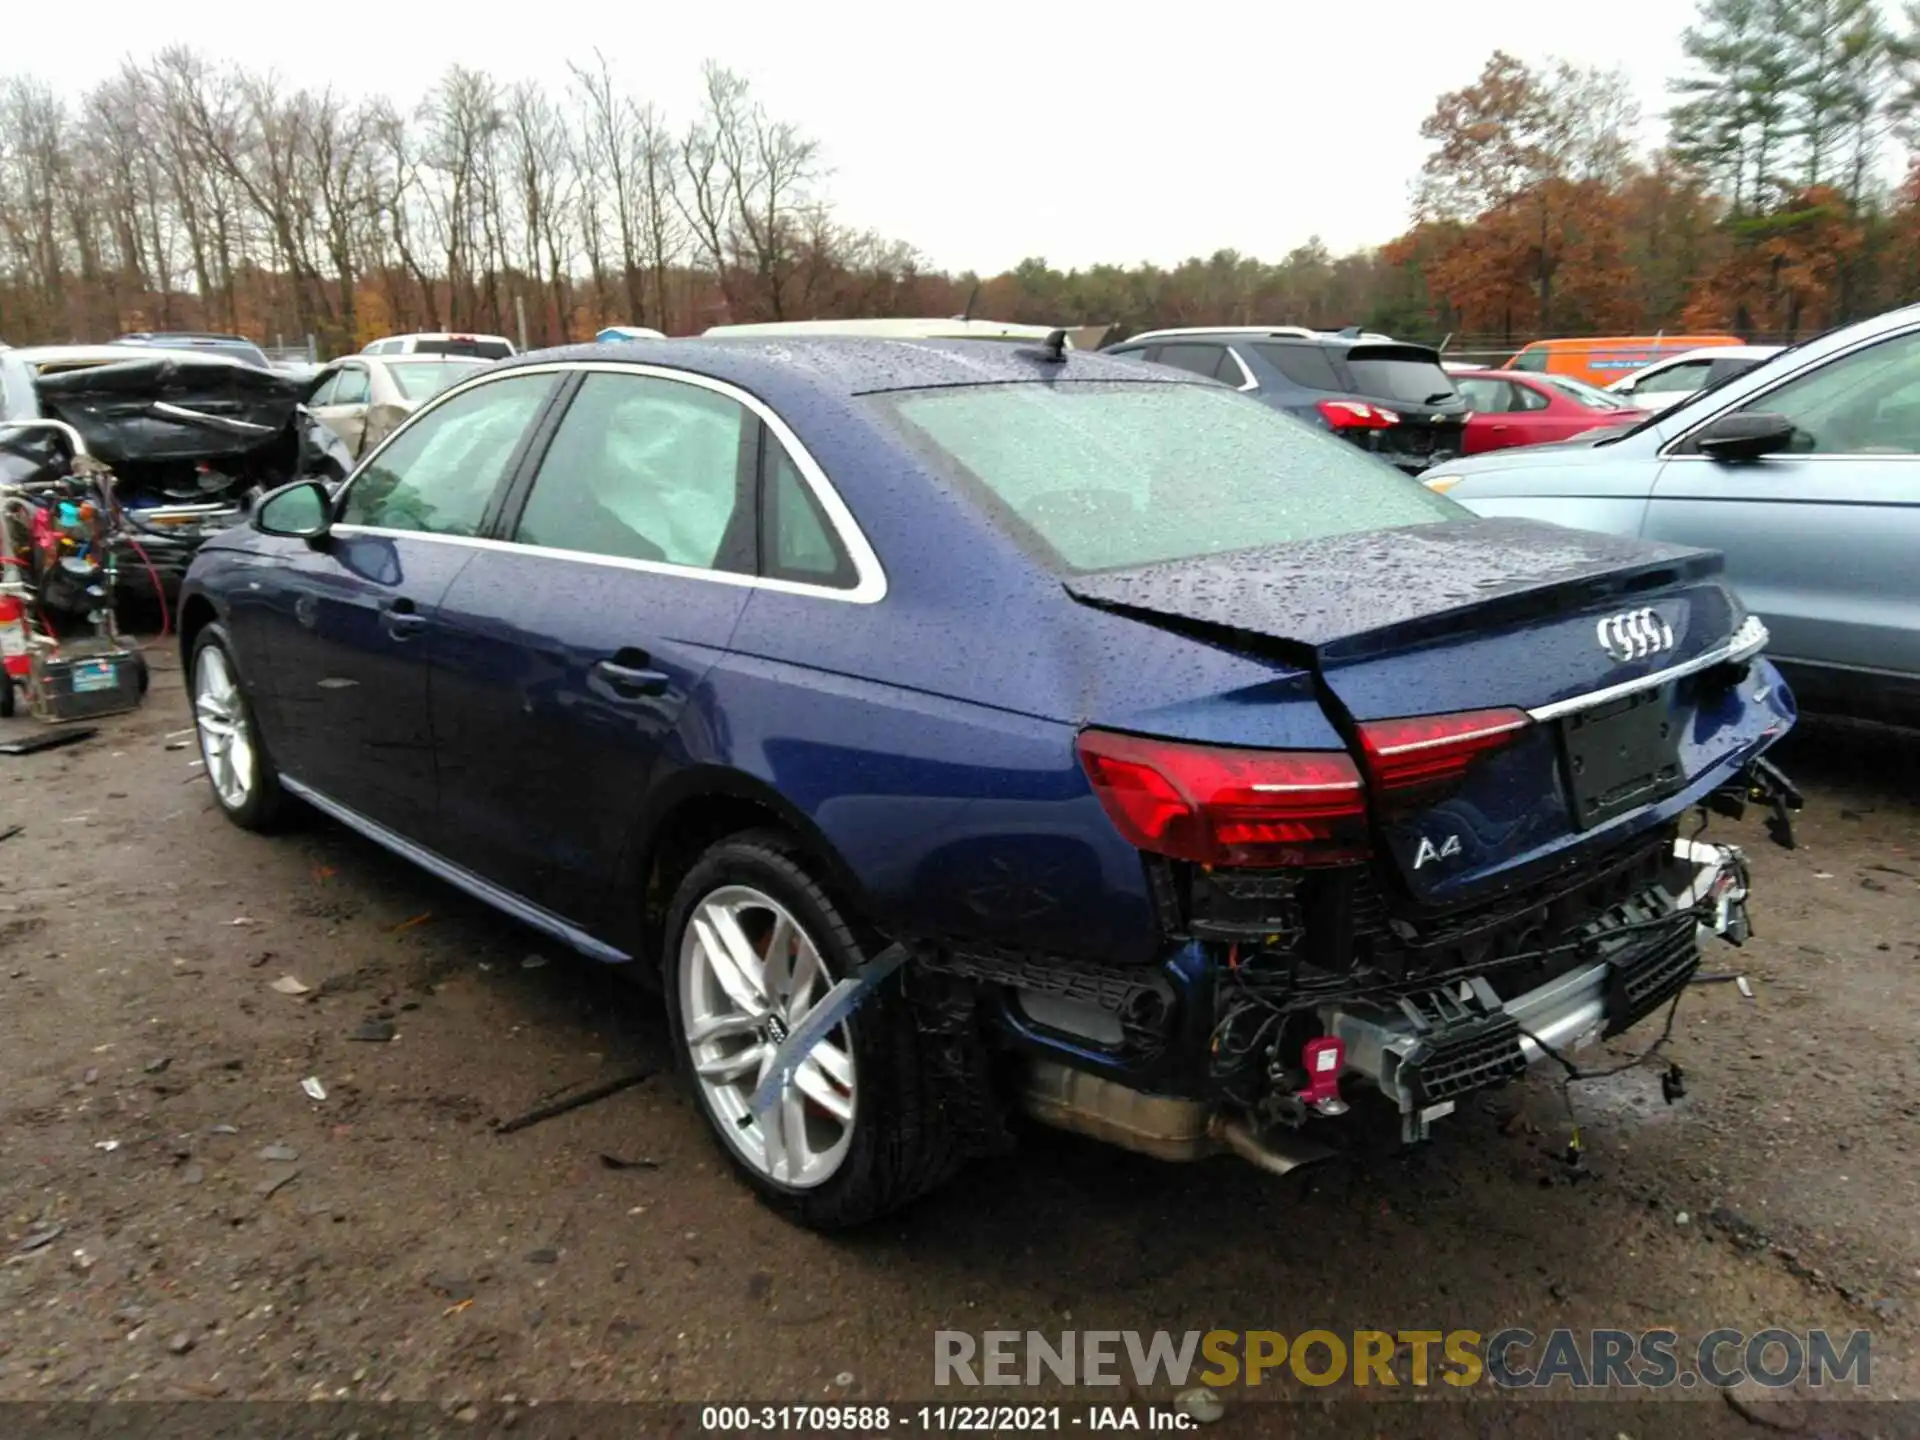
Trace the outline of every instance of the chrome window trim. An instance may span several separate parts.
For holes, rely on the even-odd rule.
[[[1861,339],[1845,348],[1804,362],[1772,381],[1715,410],[1657,448],[1654,455],[1664,461],[1701,460],[1724,464],[1704,454],[1678,455],[1672,452],[1723,416],[1749,406],[1806,375],[1877,345],[1910,337],[1920,332],[1920,325],[1910,325]],[[1794,453],[1793,459],[1867,459],[1883,461],[1908,457],[1879,455],[1871,456],[1809,453]],[[1683,394],[1675,405],[1685,403],[1689,397]],[[1762,360],[1754,369],[1769,364],[1772,360]]]
[[[1725,644],[1673,666],[1604,688],[1528,710],[1528,714],[1535,722],[1545,722],[1607,703],[1727,663],[1735,663],[1757,654],[1768,643],[1769,633],[1759,617],[1749,615]]]
[[[460,382],[434,397],[386,437],[342,484],[335,497],[336,513],[351,486],[369,469],[386,447],[435,410],[457,396],[484,385],[532,374],[606,373],[642,376],[692,385],[729,398],[760,419],[800,472],[855,569],[856,585],[842,588],[706,568],[607,556],[505,540],[435,534],[430,532],[345,524],[333,526],[336,533],[424,539],[552,557],[650,573],[666,574],[858,604],[875,604],[886,597],[889,587],[885,570],[859,524],[823,470],[786,422],[756,395],[726,381],[657,364],[598,361],[559,361],[515,367]]]
[[[1258,390],[1258,382],[1248,366],[1229,343],[1222,346],[1232,359],[1242,375],[1242,383],[1234,388],[1239,392],[1249,392]]]

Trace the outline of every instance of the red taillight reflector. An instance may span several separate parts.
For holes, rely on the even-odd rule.
[[[1079,735],[1078,752],[1097,797],[1123,836],[1144,851],[1208,865],[1263,867],[1329,864],[1362,858],[1366,853],[1365,802],[1359,770],[1344,752],[1255,750],[1217,747],[1089,730]]]
[[[1329,399],[1317,402],[1317,408],[1329,425],[1336,429],[1384,429],[1400,423],[1400,415],[1386,407],[1355,401]]]
[[[1482,755],[1512,743],[1532,722],[1527,713],[1513,707],[1363,722],[1358,728],[1368,772],[1383,796],[1446,787],[1461,778],[1471,764]]]

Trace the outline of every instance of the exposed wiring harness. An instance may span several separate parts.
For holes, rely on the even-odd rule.
[[[161,630],[157,639],[164,640],[171,634],[171,616],[159,574],[144,548],[130,531],[123,531],[122,536],[143,562],[152,583],[155,596],[161,612]]]

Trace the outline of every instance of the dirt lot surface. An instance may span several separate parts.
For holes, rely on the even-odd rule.
[[[1708,968],[1745,967],[1754,998],[1725,983],[1688,992],[1672,1045],[1688,1093],[1667,1105],[1656,1066],[1573,1091],[1587,1146],[1583,1176],[1566,1167],[1567,1115],[1559,1087],[1543,1074],[1440,1125],[1435,1144],[1281,1182],[1230,1159],[1177,1168],[1042,1132],[898,1219],[859,1235],[825,1239],[788,1227],[732,1179],[677,1080],[668,1075],[507,1136],[491,1127],[567,1090],[666,1065],[665,1028],[643,995],[325,821],[268,840],[238,831],[215,811],[188,749],[166,748],[188,717],[170,655],[143,712],[106,722],[92,742],[0,765],[0,879],[0,1400],[399,1397],[461,1407],[534,1399],[931,1399],[933,1330],[1497,1328],[1507,1325],[1871,1330],[1874,1396],[1920,1395],[1913,1345],[1920,1303],[1920,742],[1839,727],[1803,727],[1780,757],[1809,795],[1794,854],[1767,844],[1757,819],[1714,825],[1753,858],[1757,935],[1743,952],[1715,945]],[[1754,1424],[1712,1398],[1690,1408],[1702,1425]]]

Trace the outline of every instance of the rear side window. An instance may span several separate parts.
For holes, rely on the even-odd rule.
[[[1710,362],[1705,360],[1677,364],[1659,372],[1642,376],[1635,384],[1635,392],[1642,394],[1671,393],[1689,393],[1699,389],[1706,384]]]
[[[1486,414],[1507,413],[1513,406],[1514,387],[1507,382],[1490,378],[1477,377],[1460,380],[1457,387],[1475,413]]]
[[[1346,357],[1346,368],[1351,376],[1353,389],[1356,394],[1417,405],[1442,403],[1456,398],[1457,390],[1451,377],[1431,355],[1417,350],[1376,347],[1355,347]]]
[[[399,433],[355,478],[348,490],[339,520],[346,524],[461,536],[477,535],[492,497],[553,386],[550,374],[505,377],[452,398]]]
[[[541,462],[514,536],[523,543],[604,556],[700,568],[751,572],[751,555],[739,553],[752,534],[751,461],[742,462],[748,416],[736,401],[698,386],[645,376],[593,372],[585,377]]]
[[[365,369],[355,366],[351,366],[342,370],[337,378],[330,403],[334,405],[355,405],[367,403],[369,398],[369,378]]]
[[[1161,347],[1157,359],[1157,363],[1173,366],[1212,379],[1223,357],[1221,346],[1201,344],[1168,344]]]
[[[1081,573],[1375,529],[1465,518],[1467,511],[1352,446],[1241,394],[1210,386],[1121,382],[983,385],[876,395],[869,402],[993,519],[1054,567]]]
[[[773,578],[849,589],[858,577],[806,481],[787,450],[769,435],[765,440],[763,478],[762,573]]]
[[[1270,343],[1251,347],[1291,382],[1309,389],[1332,392],[1346,388],[1336,375],[1326,351],[1316,346]]]

